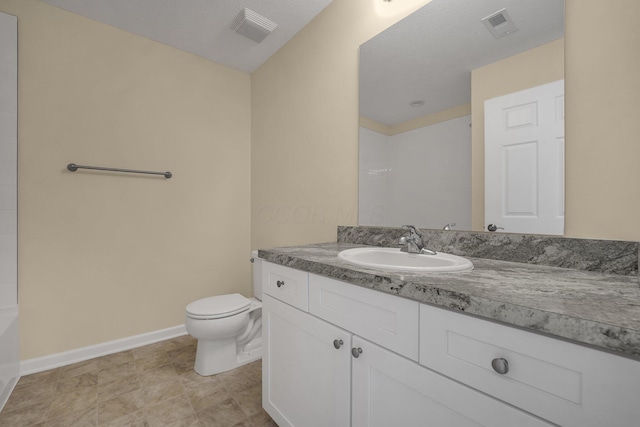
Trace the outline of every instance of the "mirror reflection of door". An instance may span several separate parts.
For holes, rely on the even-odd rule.
[[[506,232],[563,235],[564,228],[564,80],[550,83],[485,101],[485,230],[501,227]]]

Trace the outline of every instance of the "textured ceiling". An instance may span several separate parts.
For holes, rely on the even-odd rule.
[[[42,0],[43,2],[121,29],[200,56],[215,62],[249,73],[255,70],[279,49],[329,4],[333,0]],[[257,43],[234,32],[230,27],[238,13],[246,7],[276,23],[278,27],[261,42]]]
[[[459,105],[471,102],[471,70],[560,38],[564,32],[564,0],[434,0],[422,8],[361,46],[360,53],[360,114],[385,125],[393,125]],[[518,30],[503,38],[495,39],[480,20],[505,7]],[[413,100],[424,100],[426,104],[417,108],[408,105]]]

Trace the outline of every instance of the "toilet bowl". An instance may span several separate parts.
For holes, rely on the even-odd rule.
[[[261,261],[257,256],[257,251],[253,251],[252,257],[254,276],[254,298],[247,298],[237,293],[210,297],[197,300],[187,305],[185,325],[188,333],[198,340],[194,369],[200,376],[209,376],[232,369],[262,358],[262,336],[261,269]]]

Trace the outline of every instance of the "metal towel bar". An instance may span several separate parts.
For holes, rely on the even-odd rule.
[[[69,171],[74,172],[80,169],[86,169],[97,170],[118,172],[131,173],[147,174],[156,175],[162,175],[168,179],[172,177],[172,173],[168,171],[166,172],[149,171],[126,169],[114,168],[100,167],[94,166],[78,165],[74,163],[70,163],[66,166]]]

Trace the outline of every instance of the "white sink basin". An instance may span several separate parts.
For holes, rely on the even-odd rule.
[[[360,248],[355,248],[342,251],[338,254],[339,258],[352,264],[373,268],[377,268],[385,270],[409,272],[456,272],[474,269],[472,262],[465,258],[458,256],[440,252],[435,255],[419,254],[409,254],[405,252],[401,252],[399,248],[369,247],[364,247]]]

